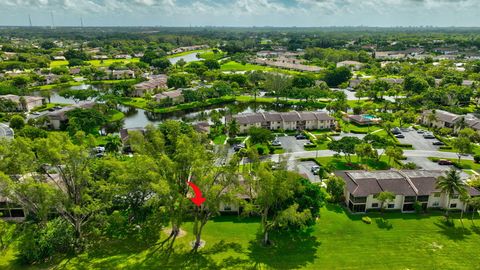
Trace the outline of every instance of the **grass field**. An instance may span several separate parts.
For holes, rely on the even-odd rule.
[[[273,245],[269,247],[260,246],[257,235],[260,226],[257,218],[241,219],[235,216],[217,218],[206,225],[203,238],[206,242],[206,247],[197,254],[189,253],[189,242],[193,240],[191,223],[187,223],[183,228],[187,233],[184,237],[179,238],[175,251],[168,260],[161,253],[134,240],[113,241],[93,246],[91,250],[76,257],[63,259],[55,269],[295,269],[456,269],[478,269],[480,262],[478,247],[480,240],[480,219],[476,219],[473,226],[470,220],[464,219],[464,229],[458,219],[455,219],[455,227],[448,227],[441,221],[442,217],[440,212],[427,215],[392,213],[380,214],[368,214],[372,219],[372,224],[366,224],[361,221],[361,215],[348,215],[341,207],[329,205],[321,209],[321,216],[317,223],[311,230],[301,233],[292,233],[272,234]],[[14,264],[15,251],[7,248],[0,262],[0,269],[28,269]],[[45,269],[52,265],[37,265],[29,269]]]
[[[125,64],[138,62],[141,60],[138,58],[133,58],[129,59],[117,59],[97,60],[89,60],[85,62],[95,67],[107,67],[114,63],[123,63]],[[66,66],[68,65],[68,61],[54,61],[50,62],[50,68],[52,68],[62,66]]]
[[[388,164],[388,157],[382,155],[379,161],[372,159],[366,159],[362,162],[354,155],[351,156],[351,161],[352,162],[348,163],[343,155],[339,158],[333,157],[322,157],[316,158],[317,162],[323,166],[327,168],[331,168],[333,170],[355,170],[359,169],[376,170],[383,170],[398,166],[393,159]]]
[[[221,65],[221,71],[250,71],[259,70],[269,72],[276,72],[294,75],[304,74],[306,72],[302,72],[290,70],[275,68],[266,66],[258,65],[247,63],[244,65],[240,63],[234,61],[230,61]]]

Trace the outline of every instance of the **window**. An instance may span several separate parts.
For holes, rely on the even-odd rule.
[[[450,208],[456,208],[457,206],[457,204],[456,203],[452,203],[451,205],[450,203]]]
[[[406,196],[404,200],[404,202],[415,202],[416,198],[415,196]]]
[[[378,208],[378,203],[372,203],[371,207],[374,208]]]
[[[388,204],[388,208],[391,209],[395,207],[395,204]]]
[[[431,205],[434,207],[438,207],[439,206],[439,202],[435,202]]]
[[[459,197],[459,195],[458,194],[455,194],[451,195],[451,198],[454,199],[458,199]]]
[[[427,202],[429,198],[429,196],[418,196],[417,199],[418,201],[423,202]]]
[[[224,211],[231,211],[231,206],[229,205],[224,205]]]

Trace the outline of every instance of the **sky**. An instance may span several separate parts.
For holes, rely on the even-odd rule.
[[[399,26],[480,26],[480,0],[0,0],[0,25],[29,25],[29,14],[34,26],[52,25],[51,12],[56,26],[79,26],[82,17],[85,26],[237,26],[248,27],[252,26],[311,27],[338,26],[378,26],[382,27]]]

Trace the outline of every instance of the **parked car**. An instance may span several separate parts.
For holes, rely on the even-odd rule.
[[[422,134],[426,132],[423,130],[417,130],[418,135],[419,134]]]
[[[272,141],[271,144],[273,146],[281,146],[281,142],[277,139],[276,139]]]
[[[311,171],[314,175],[318,175],[320,171],[320,166],[316,165],[315,165],[311,167]]]
[[[422,136],[426,139],[435,139],[435,136],[432,134],[426,133]]]
[[[37,116],[41,114],[38,112],[33,112],[32,115],[37,115]]]
[[[309,141],[309,142],[304,143],[304,145],[305,147],[314,146],[315,144]]]
[[[94,152],[99,153],[104,153],[105,151],[105,147],[99,146],[98,147],[94,147],[93,150]]]
[[[245,148],[245,144],[237,144],[233,146],[234,151],[237,152],[244,148]]]
[[[391,128],[391,133],[395,135],[401,134],[401,130],[397,127],[396,127],[392,129]]]
[[[303,134],[299,134],[295,135],[295,138],[299,140],[302,139],[306,139],[306,136]]]
[[[62,107],[60,106],[55,106],[54,109],[57,110],[62,109]]]
[[[56,110],[54,108],[50,108],[49,107],[48,111],[52,112]]]
[[[453,165],[453,162],[449,160],[447,160],[441,159],[443,160],[439,160],[438,163],[440,165]]]
[[[406,137],[402,134],[396,134],[395,137],[398,138],[404,138]]]
[[[436,141],[431,144],[435,145],[440,146],[446,145],[442,142],[440,141]]]

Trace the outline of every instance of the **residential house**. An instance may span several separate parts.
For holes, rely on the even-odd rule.
[[[456,210],[460,210],[465,209],[465,205],[460,199],[458,194],[452,194],[448,200],[447,195],[437,188],[437,179],[446,173],[442,171],[416,170],[385,170],[383,171],[338,171],[334,173],[345,181],[344,197],[346,204],[349,210],[355,213],[363,213],[372,210],[380,210],[381,204],[376,198],[379,193],[384,191],[391,192],[395,195],[395,199],[386,203],[383,207],[389,210],[399,210],[403,212],[411,212],[415,211],[415,203],[419,203],[423,209],[438,208]],[[469,196],[480,196],[480,191],[469,186],[468,190]]]
[[[322,70],[322,68],[321,67],[302,64],[304,60],[300,60],[295,58],[280,57],[278,58],[273,59],[267,58],[257,58],[252,61],[252,62],[256,64],[276,67],[284,69],[288,69],[301,71],[314,72],[318,72]]]
[[[63,56],[53,56],[53,60],[56,61],[66,61],[66,58]]]
[[[329,115],[325,112],[300,112],[295,111],[291,112],[269,112],[257,113],[239,114],[232,117],[228,116],[226,118],[227,122],[235,119],[239,125],[240,129],[240,133],[246,133],[250,128],[254,127],[263,128],[271,130],[276,130],[280,129],[289,130],[305,130],[328,129],[334,127],[336,123],[334,118]]]
[[[168,77],[163,74],[159,74],[161,75],[152,75],[149,79],[148,81],[145,81],[134,85],[134,91],[132,95],[138,97],[142,97],[147,93],[151,94],[154,90],[163,89],[168,89],[167,82]]]
[[[117,59],[130,59],[132,58],[131,55],[125,54],[118,54],[120,55],[115,55],[114,58]]]
[[[10,94],[8,95],[0,95],[0,99],[6,99],[11,101],[17,104],[17,110],[20,111],[28,111],[32,110],[32,109],[43,105],[45,101],[45,97],[31,96],[19,96]],[[24,101],[23,103],[22,101],[22,97]]]
[[[455,128],[455,124],[462,119],[462,116],[442,110],[426,110],[422,113],[421,117],[421,121],[423,125],[439,128]],[[436,115],[432,118],[432,114]]]
[[[347,67],[353,70],[360,70],[362,68],[364,64],[360,62],[356,61],[352,61],[348,60],[346,61],[342,61],[337,63],[336,66],[337,68],[342,67]]]
[[[376,51],[374,55],[375,59],[401,59],[406,57],[406,53],[402,52],[392,51]]]
[[[2,219],[11,220],[22,220],[25,218],[25,214],[23,208],[8,198],[0,195],[0,216]]]
[[[376,117],[371,115],[364,115],[366,114],[360,115],[350,115],[346,113],[344,113],[343,118],[343,120],[348,122],[352,122],[358,125],[365,125],[378,124],[381,122],[381,118]]]
[[[136,77],[135,74],[135,72],[131,70],[115,70],[111,71],[110,77],[115,80],[128,79],[132,79]]]
[[[49,112],[45,115],[49,121],[47,124],[48,127],[52,129],[58,130],[62,128],[62,126],[68,123],[68,119],[67,112],[78,108],[83,109],[88,109],[93,107],[96,103],[94,102],[83,102],[69,106],[67,106],[55,111]]]
[[[94,60],[107,60],[108,58],[108,56],[106,55],[93,55],[92,58]]]
[[[177,90],[162,92],[155,95],[154,94],[154,98],[156,102],[160,102],[166,99],[171,101],[174,104],[184,103],[184,97],[182,93],[182,90],[178,89]]]

